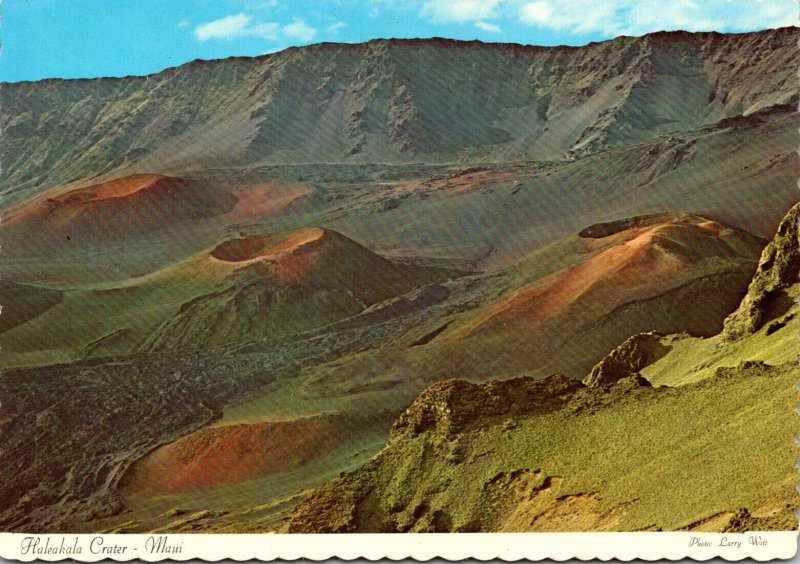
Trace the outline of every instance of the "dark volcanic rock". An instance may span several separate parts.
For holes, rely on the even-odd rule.
[[[728,340],[735,340],[756,332],[765,322],[769,321],[769,313],[782,301],[789,301],[784,290],[799,281],[800,265],[800,204],[796,204],[789,212],[779,226],[774,239],[763,251],[757,271],[739,308],[726,319],[722,335]]]
[[[640,370],[665,354],[670,349],[661,343],[661,339],[664,335],[657,332],[635,334],[611,352],[593,368],[591,373],[582,381],[587,387],[598,387],[611,385],[623,379],[637,376],[639,381],[644,379],[637,375]]]
[[[539,413],[560,407],[569,396],[583,386],[577,381],[559,374],[555,374],[541,380],[528,377],[522,377],[501,381],[492,381],[479,385],[456,379],[439,382],[425,389],[411,406],[398,419],[392,428],[391,441],[402,437],[412,437],[428,431],[449,437],[462,431],[475,422],[502,415]]]

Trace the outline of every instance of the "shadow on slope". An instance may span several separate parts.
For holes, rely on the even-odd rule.
[[[306,229],[276,236],[254,236],[223,242],[211,251],[211,257],[226,263],[235,263],[238,267],[220,283],[218,289],[184,304],[173,318],[156,330],[143,346],[145,350],[216,345],[293,334],[324,325],[358,314],[374,304],[447,277],[448,273],[438,269],[412,266],[391,261],[377,255],[348,238],[333,231],[317,228]]]

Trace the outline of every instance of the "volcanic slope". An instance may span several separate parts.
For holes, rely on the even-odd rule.
[[[90,531],[113,525],[132,531],[211,528],[218,516],[231,531],[267,529],[322,481],[359,466],[383,447],[392,422],[424,386],[455,374],[476,381],[525,374],[541,377],[558,370],[580,379],[610,350],[636,331],[685,331],[709,336],[745,292],[762,243],[736,229],[770,237],[796,195],[797,82],[792,70],[795,28],[737,35],[666,33],[575,48],[550,49],[424,40],[312,46],[255,59],[197,62],[145,78],[0,84],[3,271],[0,299],[9,314],[0,337],[4,366],[40,366],[0,372],[0,429],[8,447],[0,450],[0,513],[5,528]],[[790,304],[793,291],[765,279],[728,337],[722,340],[650,335],[628,345],[648,353],[629,362],[657,383],[687,383],[742,363],[787,358],[797,321]],[[526,380],[518,390],[577,390],[577,402],[602,402],[603,394],[560,380],[537,384]],[[662,406],[664,428],[681,428],[686,417],[685,398]],[[642,411],[631,405],[608,435],[639,432]],[[755,392],[764,391],[774,368],[747,364]],[[547,497],[571,481],[570,467],[556,468]],[[614,467],[635,476],[664,457],[653,450],[640,468]],[[767,420],[751,428],[774,439],[780,431]],[[598,445],[616,407],[594,425]],[[761,502],[743,499],[740,505],[763,517]],[[713,394],[745,397],[744,391],[720,386]],[[655,219],[614,220],[657,212],[674,212]],[[763,355],[729,362],[734,350]],[[558,292],[560,283],[577,292],[575,301]],[[703,295],[699,308],[673,307]],[[543,355],[552,339],[563,341],[553,355]],[[175,474],[174,492],[165,484],[161,472]],[[576,451],[585,447],[574,437],[561,442]],[[773,476],[754,465],[751,478]],[[622,284],[611,292],[606,273]],[[474,271],[463,277],[443,267]],[[205,354],[196,347],[224,345]],[[275,460],[257,453],[275,449]]]
[[[236,197],[223,190],[206,190],[187,179],[157,175],[132,175],[78,189],[70,190],[52,197],[40,197],[7,215],[4,233],[13,246],[26,246],[32,242],[17,235],[17,228],[34,229],[50,244],[75,246],[98,241],[113,242],[119,238],[132,239],[154,230],[163,232],[190,219],[206,219],[230,212],[237,203]]]
[[[155,332],[142,347],[146,350],[200,346],[205,347],[288,335],[331,323],[357,314],[377,303],[447,277],[446,271],[397,263],[378,256],[344,236],[333,231],[316,228],[308,228],[276,238],[255,236],[226,241],[215,247],[209,255],[217,260],[238,265],[235,271],[222,282],[219,289],[182,305],[178,313]]]
[[[285,529],[296,532],[447,531],[703,530],[707,531],[788,530],[796,529],[797,471],[794,465],[796,408],[798,305],[790,299],[780,309],[765,308],[759,323],[731,336],[731,331],[706,339],[651,334],[634,336],[599,363],[583,383],[556,374],[538,381],[525,377],[476,385],[458,380],[442,381],[425,390],[396,421],[388,444],[382,452],[359,469],[326,483],[296,509]],[[766,249],[742,307],[757,303],[766,279],[775,274],[777,288],[791,299],[800,296],[796,270],[800,249],[797,224],[798,205],[783,223],[775,242]],[[733,315],[727,325],[741,323],[742,316]],[[697,484],[703,484],[703,495],[697,495]]]
[[[188,177],[180,177],[149,173],[123,176],[100,182],[89,181],[50,187],[45,191],[5,210],[3,223],[0,229],[6,253],[6,275],[17,280],[48,284],[100,284],[145,275],[168,266],[228,236],[231,230],[257,219],[268,222],[296,199],[310,193],[313,189],[300,183],[265,182],[255,176],[230,174],[223,178],[210,173]],[[34,269],[34,263],[46,263],[48,268]]]
[[[293,334],[361,313],[370,306],[454,275],[451,271],[404,264],[382,258],[335,231],[315,227],[270,235],[249,235],[226,240],[148,274],[100,284],[87,284],[62,290],[9,283],[0,286],[0,298],[7,298],[10,310],[2,340],[8,365],[62,362],[94,356],[110,356],[145,350],[205,347]],[[95,313],[90,318],[80,313],[88,308]]]
[[[293,166],[241,171],[207,171],[185,176],[141,175],[104,182],[90,181],[55,187],[9,210],[0,228],[3,241],[4,281],[51,295],[41,303],[54,303],[55,293],[63,293],[63,301],[35,318],[29,314],[46,308],[27,308],[23,323],[0,335],[6,367],[82,359],[89,347],[95,356],[130,352],[182,304],[215,289],[205,269],[185,268],[196,256],[226,240],[261,233],[278,233],[318,224],[346,234],[379,254],[403,261],[471,270],[502,270],[594,223],[646,213],[689,209],[761,236],[771,236],[794,197],[794,181],[800,173],[794,147],[798,113],[774,109],[688,133],[604,152],[562,163],[497,164],[477,167],[464,165],[368,166],[347,165]],[[142,187],[180,185],[163,208],[148,209],[159,202],[130,191],[133,183]],[[136,222],[101,213],[118,208],[127,199]],[[112,207],[86,195],[98,192],[121,196]],[[198,203],[195,208],[205,212],[191,217],[178,209],[184,199]],[[47,200],[60,202],[52,218],[67,218],[66,223],[49,224]],[[4,307],[11,308],[15,295],[1,288]],[[709,161],[714,163],[715,182],[708,182]],[[180,274],[172,284],[170,269]],[[232,211],[222,213],[236,199]]]
[[[542,247],[553,244],[591,224],[645,214],[692,211],[768,239],[796,198],[795,180],[800,174],[800,163],[794,150],[800,120],[794,106],[760,111],[743,118],[724,120],[703,128],[684,131],[634,145],[607,150],[569,161],[466,164],[424,174],[377,182],[368,196],[363,189],[344,193],[336,202],[340,209],[325,215],[324,224],[354,237],[382,255],[459,261],[478,270],[496,270],[511,266]]]
[[[424,385],[456,375],[474,382],[523,374],[542,377],[557,371],[580,380],[606,353],[636,331],[687,332],[696,336],[710,336],[721,330],[724,319],[740,302],[754,273],[764,241],[728,226],[694,215],[659,214],[596,225],[532,254],[525,260],[506,270],[465,280],[464,298],[452,295],[435,316],[424,319],[382,348],[363,352],[342,362],[319,368],[314,385],[346,390],[353,381],[399,379]],[[683,307],[687,301],[697,304],[691,308]]]
[[[499,324],[476,322],[509,300],[509,295],[535,286],[577,280],[574,269],[597,270],[594,283],[604,280],[610,272],[595,265],[610,263],[619,269],[610,283],[618,284],[620,298],[629,299],[643,288],[659,289],[644,301],[657,312],[675,307],[676,297],[668,289],[682,284],[707,290],[703,273],[711,266],[730,268],[737,276],[728,276],[723,269],[709,276],[719,282],[714,290],[728,306],[709,305],[698,315],[673,316],[663,322],[701,332],[717,328],[745,291],[763,241],[698,216],[661,214],[596,225],[504,273],[466,275],[427,285],[330,324],[290,337],[294,348],[346,343],[352,330],[382,340],[370,347],[362,337],[357,346],[321,363],[305,363],[300,372],[223,409],[222,419],[158,450],[136,462],[120,486],[127,506],[131,509],[125,530],[138,531],[169,527],[235,531],[271,528],[316,485],[307,472],[331,477],[376,453],[385,440],[393,418],[430,382],[461,371],[462,356],[470,356],[476,363],[469,374],[476,381],[491,378],[493,370],[515,372],[520,364],[534,374],[536,343],[515,341],[510,345],[523,351],[517,364],[499,356],[488,335],[501,332],[500,344],[509,337]],[[266,260],[275,273],[258,278],[264,284],[276,284],[282,270],[276,265],[294,263],[297,245],[325,234],[316,228],[273,237],[250,237],[224,242],[205,253],[213,264],[258,264]],[[192,343],[217,338],[207,328],[218,326],[189,305],[155,334],[172,337],[176,353]],[[249,333],[219,338],[227,357],[243,353],[275,355],[283,340],[274,333],[262,342]],[[565,325],[596,314],[599,298],[611,302],[602,292],[575,292],[572,315],[551,307]],[[623,323],[596,327],[609,342],[619,343],[638,318],[622,315]],[[197,508],[193,496],[201,491],[212,513],[183,524],[184,516],[169,513],[176,508]],[[172,326],[177,322],[208,331],[198,337],[185,337]],[[281,320],[294,318],[286,313],[286,304],[275,305],[276,320],[266,330],[279,331]],[[231,314],[230,325],[246,324],[248,309],[241,307]],[[246,503],[260,500],[247,524]],[[454,335],[474,330],[476,334],[464,342]],[[653,269],[646,281],[632,275]],[[659,282],[668,279],[667,291],[661,296]],[[285,429],[295,429],[297,438],[289,439]],[[228,462],[217,465],[212,452]],[[270,309],[255,310],[269,319]],[[120,526],[120,519],[107,522],[109,527]],[[604,256],[625,257],[615,263]],[[159,476],[171,475],[169,485]],[[540,343],[552,336],[540,336]]]
[[[467,375],[469,364],[482,364],[490,358],[486,371],[501,376],[535,368],[535,373],[543,375],[556,371],[578,378],[628,333],[656,330],[668,333],[684,331],[697,336],[710,336],[722,329],[722,320],[740,301],[754,272],[763,241],[748,234],[700,217],[668,215],[636,218],[589,227],[580,233],[577,240],[571,238],[555,247],[562,252],[573,244],[572,253],[583,247],[580,261],[543,277],[524,283],[476,312],[470,319],[439,338],[452,342],[452,346],[441,344],[441,354],[451,354],[462,348],[470,353],[461,356],[457,371]],[[544,257],[538,254],[511,271],[519,276]],[[681,306],[688,302],[697,304],[690,309]],[[581,335],[591,335],[590,343]]]

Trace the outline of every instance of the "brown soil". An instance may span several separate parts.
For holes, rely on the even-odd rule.
[[[34,201],[24,206],[8,221],[8,228],[22,223],[29,228],[39,229],[59,241],[70,240],[75,244],[84,241],[103,241],[127,236],[132,233],[141,231],[149,233],[174,227],[177,222],[195,219],[206,219],[230,212],[237,204],[237,197],[220,187],[182,178],[149,174],[128,176]],[[49,193],[56,193],[61,189],[57,188]]]
[[[560,495],[562,479],[558,477],[543,477],[539,471],[522,470],[508,474],[501,472],[485,485],[485,502],[488,509],[483,525],[484,529],[501,532],[566,532],[577,531],[586,532],[611,530],[624,514],[624,506],[607,514],[599,509],[600,495],[594,494]]]
[[[229,240],[220,244],[211,251],[211,256],[219,260],[229,262],[241,262],[250,260],[256,257],[264,250],[265,244],[264,238],[259,236],[250,236],[244,238]]]
[[[150,174],[135,174],[84,188],[72,191],[52,199],[53,201],[63,205],[77,205],[94,203],[113,198],[121,198],[131,196],[143,190],[150,189],[161,192],[168,183],[163,181],[176,180],[165,176]]]
[[[313,194],[313,188],[301,183],[260,183],[256,184],[246,184],[238,188],[235,193],[238,201],[231,215],[237,219],[245,219],[272,215],[287,207],[299,198]]]

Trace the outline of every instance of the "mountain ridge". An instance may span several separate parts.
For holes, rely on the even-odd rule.
[[[290,46],[275,52],[252,56],[244,55],[232,55],[225,57],[207,59],[197,58],[150,73],[143,74],[107,75],[92,77],[48,77],[34,80],[0,81],[0,85],[21,85],[39,83],[52,83],[120,80],[139,78],[145,80],[163,73],[176,70],[186,66],[230,62],[246,62],[263,60],[293,50],[332,47],[356,47],[374,43],[402,43],[410,45],[432,43],[510,47],[520,47],[526,49],[555,50],[574,50],[604,44],[623,39],[640,39],[670,36],[740,36],[764,33],[772,31],[797,30],[800,26],[782,26],[782,27],[740,32],[698,31],[694,32],[680,29],[656,31],[637,36],[633,35],[620,35],[610,39],[590,42],[578,45],[561,44],[557,45],[541,45],[526,43],[491,41],[484,41],[480,39],[454,39],[441,36],[419,37],[384,37],[355,42],[335,41],[324,41],[298,46]]]
[[[172,170],[192,170],[199,166],[244,167],[297,162],[387,163],[432,162],[493,162],[513,160],[563,160],[611,147],[622,146],[796,101],[798,86],[790,69],[794,54],[793,27],[734,35],[676,32],[621,38],[577,47],[542,47],[447,40],[401,39],[352,44],[323,43],[258,57],[192,62],[144,77],[0,83],[0,100],[4,108],[0,146],[4,185],[13,191],[111,173],[151,172],[167,163]],[[48,151],[30,151],[31,139]]]

